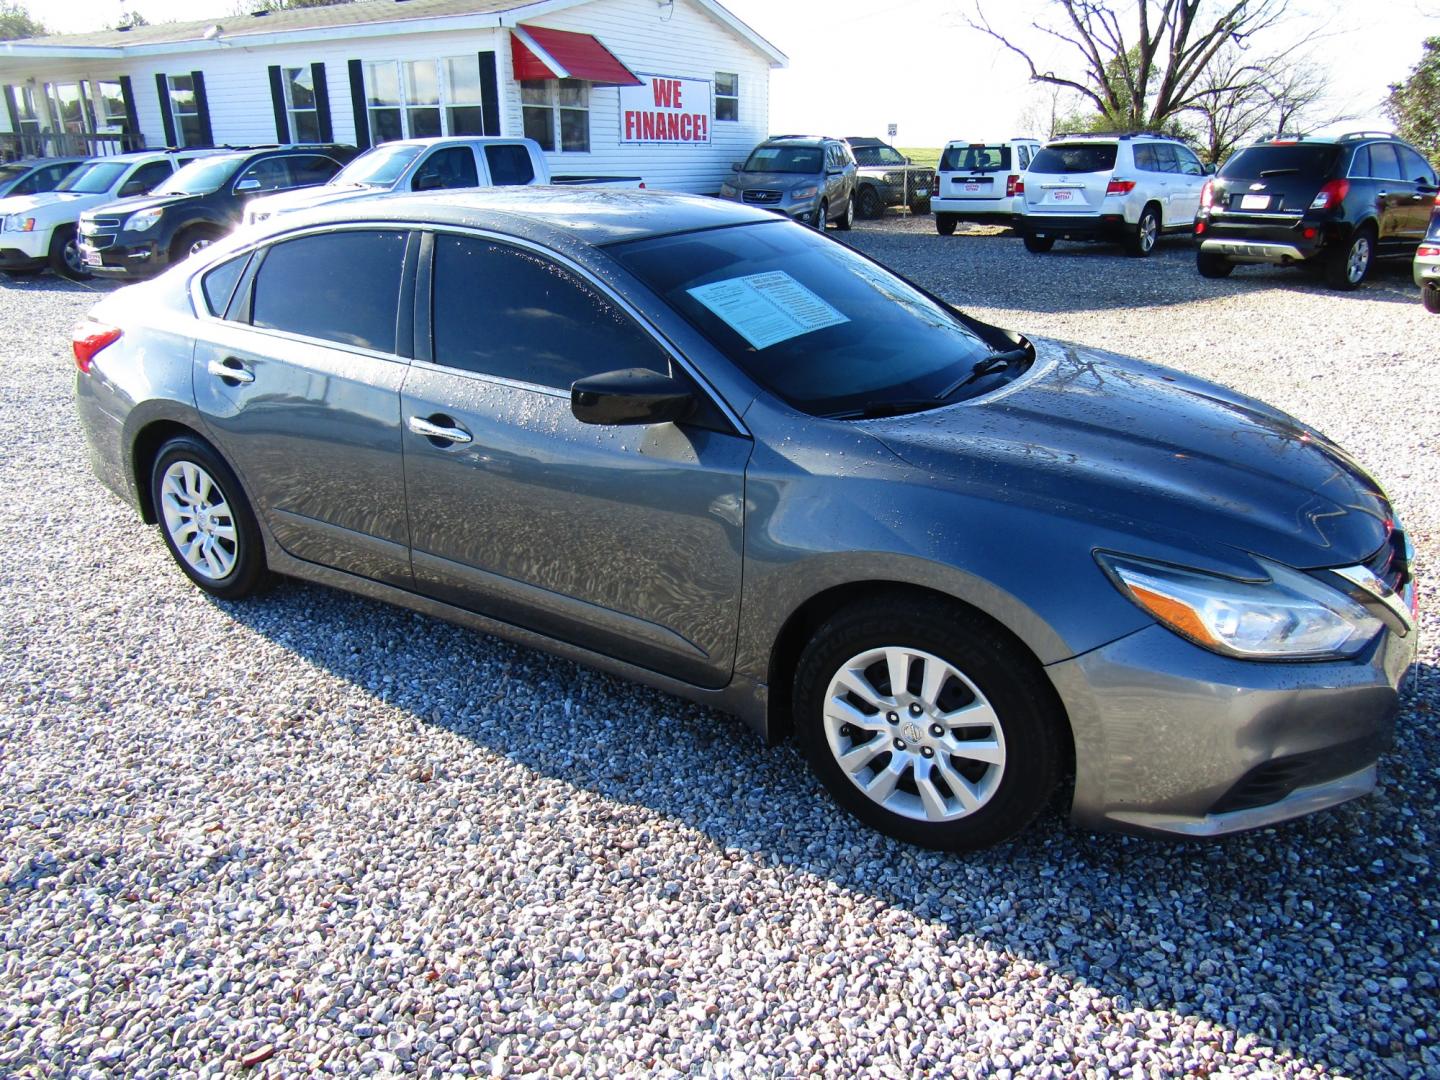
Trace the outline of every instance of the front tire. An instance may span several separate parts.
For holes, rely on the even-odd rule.
[[[848,231],[852,228],[855,216],[854,203],[853,196],[846,200],[845,208],[840,217],[836,220],[835,224],[838,230],[843,231]]]
[[[217,231],[207,227],[199,226],[183,230],[172,242],[170,250],[170,263],[174,264],[202,250],[220,238],[221,234]]]
[[[166,545],[178,565],[198,587],[217,598],[231,600],[249,596],[264,585],[267,575],[262,538],[255,518],[236,475],[210,446],[194,436],[181,436],[164,443],[152,466],[150,482],[151,499]]]
[[[57,227],[53,233],[48,255],[49,266],[55,273],[67,279],[76,281],[89,279],[92,275],[85,267],[79,251],[77,233],[74,225]]]
[[[1046,253],[1052,250],[1055,242],[1054,237],[1040,237],[1028,232],[1022,233],[1024,245],[1027,251],[1033,253]]]
[[[861,187],[858,198],[859,199],[858,212],[861,217],[867,219],[875,219],[882,216],[885,208],[884,203],[874,186],[868,184]]]
[[[1440,286],[1427,282],[1422,288],[1421,293],[1422,304],[1429,313],[1440,314]]]
[[[811,224],[813,228],[823,233],[825,230],[828,220],[828,203],[822,200],[816,209]]]
[[[1375,233],[1371,226],[1365,225],[1356,230],[1347,245],[1334,247],[1325,255],[1324,276],[1326,282],[1331,288],[1347,291],[1357,288],[1368,275],[1374,259]]]
[[[1148,257],[1154,249],[1160,237],[1161,221],[1159,208],[1152,203],[1145,206],[1133,231],[1126,238],[1126,253],[1133,257]]]
[[[930,603],[901,612],[894,596],[847,607],[821,625],[801,656],[795,679],[796,724],[814,772],[841,806],[871,827],[903,841],[940,850],[973,850],[999,843],[1020,832],[1049,800],[1060,777],[1063,741],[1060,711],[1035,660],[982,616],[969,609]]]
[[[1234,269],[1234,264],[1222,256],[1197,250],[1197,270],[1202,277],[1213,279],[1219,279],[1228,277]]]

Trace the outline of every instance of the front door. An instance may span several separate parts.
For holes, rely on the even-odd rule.
[[[631,663],[713,688],[727,683],[733,666],[740,589],[744,470],[752,444],[740,434],[689,425],[606,427],[582,424],[571,414],[569,385],[578,378],[620,368],[668,370],[672,360],[651,336],[578,272],[536,252],[475,236],[440,233],[434,238],[431,357],[414,361],[403,388],[404,456],[416,588],[432,596]]]
[[[230,321],[206,321],[206,332],[197,336],[193,365],[196,401],[212,439],[238,468],[245,488],[278,543],[293,556],[392,584],[411,586],[401,449],[399,393],[408,362],[396,352],[396,314],[408,233],[396,230],[357,230],[316,234],[278,243],[267,250],[245,301],[238,301]]]

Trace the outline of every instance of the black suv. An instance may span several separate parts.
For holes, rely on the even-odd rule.
[[[907,206],[915,214],[929,214],[931,207],[931,198],[935,190],[936,174],[933,168],[915,164],[892,146],[876,138],[862,137],[848,137],[843,140],[850,148],[858,167],[856,196],[856,211],[863,218],[877,218],[890,206]]]
[[[204,157],[184,166],[148,194],[101,205],[81,214],[79,226],[81,256],[88,271],[110,277],[140,278],[151,276],[226,234],[242,221],[245,205],[252,197],[325,183],[358,153],[354,147],[331,144],[299,144],[280,146],[237,148],[235,152]]]
[[[1358,132],[1332,138],[1273,139],[1249,146],[1233,154],[1203,191],[1195,225],[1198,271],[1207,278],[1225,277],[1237,263],[1305,264],[1318,268],[1331,287],[1351,290],[1363,281],[1376,258],[1410,258],[1424,235],[1437,190],[1436,171],[1416,149],[1390,133]]]

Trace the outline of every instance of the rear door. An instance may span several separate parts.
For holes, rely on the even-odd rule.
[[[581,424],[571,413],[569,386],[580,377],[630,366],[669,371],[674,361],[650,334],[581,272],[533,249],[482,236],[440,233],[434,236],[432,301],[417,308],[417,352],[403,390],[405,480],[413,539],[412,557],[417,589],[425,594],[643,667],[716,688],[728,682],[733,665],[740,587],[745,466],[752,444],[740,434],[687,424],[616,427]],[[424,310],[433,311],[433,334],[423,333]]]
[[[946,150],[940,166],[944,174],[940,181],[942,197],[978,204],[1005,198],[1008,176],[1021,170],[1014,161],[1011,147],[1003,144],[970,144],[965,146],[950,146]]]
[[[1382,251],[1392,252],[1402,246],[1418,243],[1424,226],[1412,207],[1412,197],[1416,195],[1416,183],[1405,177],[1395,144],[1377,142],[1369,145],[1370,174],[1376,181],[1376,204],[1379,216],[1379,246]]]
[[[1408,147],[1396,145],[1395,149],[1399,157],[1403,177],[1413,183],[1408,202],[1408,210],[1404,222],[1404,238],[1407,244],[1412,243],[1418,244],[1426,235],[1431,210],[1434,205],[1437,191],[1437,180],[1435,171],[1424,158]]]
[[[1173,143],[1171,147],[1173,152],[1177,169],[1176,175],[1172,177],[1171,199],[1174,210],[1172,224],[1192,224],[1199,210],[1200,193],[1208,177],[1197,155],[1188,148]]]
[[[1071,143],[1056,143],[1042,148],[1032,161],[1025,182],[1026,212],[1037,215],[1093,215],[1101,213],[1107,188],[1116,164],[1118,144],[1086,141]]]
[[[398,312],[413,310],[413,303],[399,304],[409,232],[393,228],[333,230],[281,241],[262,251],[258,268],[230,304],[229,319],[206,319],[196,344],[193,370],[196,401],[210,436],[240,472],[247,491],[278,543],[293,556],[383,582],[411,586],[402,466],[399,392],[408,362],[397,347]],[[408,318],[398,332],[401,341],[410,340]]]

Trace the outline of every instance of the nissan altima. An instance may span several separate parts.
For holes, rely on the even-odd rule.
[[[108,296],[75,331],[76,401],[97,475],[159,532],[183,574],[215,598],[241,599],[273,573],[329,584],[530,644],[738,714],[768,743],[794,736],[837,803],[866,824],[912,843],[953,850],[994,844],[1022,830],[1063,785],[1079,826],[1204,837],[1281,822],[1370,792],[1416,644],[1410,544],[1380,486],[1325,436],[1257,400],[1160,366],[985,325],[839,242],[751,207],[674,194],[525,188],[388,197],[312,211],[231,236],[155,279]]]

